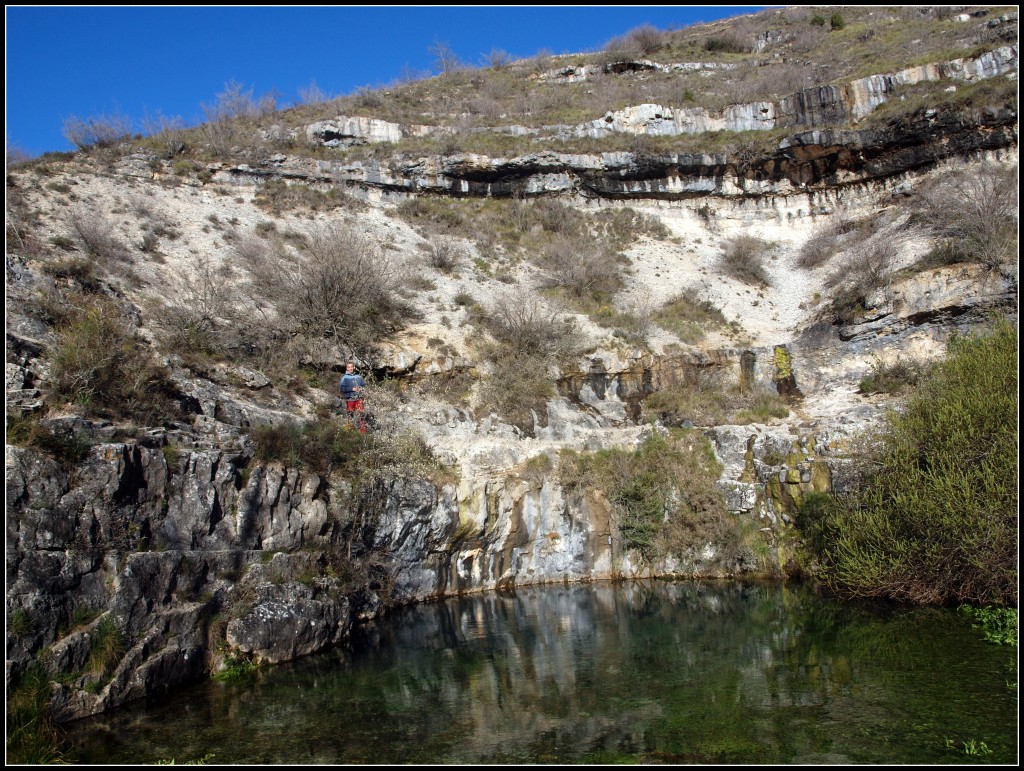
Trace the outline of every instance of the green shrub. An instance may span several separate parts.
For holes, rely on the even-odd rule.
[[[704,50],[708,52],[746,53],[752,50],[753,47],[750,41],[741,35],[733,31],[727,31],[707,39],[704,44]]]
[[[102,416],[136,419],[144,424],[151,425],[174,414],[173,387],[163,370],[156,365],[147,345],[139,338],[118,304],[101,296],[81,302],[72,309],[69,321],[55,331],[55,342],[50,353],[50,360],[53,395],[79,405],[90,413]]]
[[[95,263],[87,258],[70,256],[65,258],[49,260],[43,264],[43,272],[57,279],[66,279],[75,283],[87,291],[95,291],[101,286],[96,272]]]
[[[89,655],[86,667],[88,671],[96,675],[102,680],[110,676],[125,652],[125,641],[124,634],[111,618],[106,618],[98,624],[91,634]]]
[[[757,389],[725,384],[717,374],[708,370],[688,370],[681,381],[658,390],[646,398],[642,407],[645,419],[657,418],[667,426],[680,426],[687,420],[698,426],[711,426],[729,424],[742,425],[787,417],[790,411],[777,393]]]
[[[22,608],[18,608],[11,613],[8,621],[7,630],[9,635],[16,639],[26,637],[34,632],[36,628],[36,624],[32,616]]]
[[[653,320],[666,330],[674,334],[685,343],[694,344],[704,337],[705,329],[722,327],[727,323],[721,310],[706,300],[700,299],[694,290],[688,289],[680,292],[667,301],[653,313]]]
[[[848,497],[817,500],[800,512],[800,528],[821,559],[821,580],[838,592],[853,597],[882,597],[925,604],[964,603],[1016,606],[1017,600],[1017,505],[1018,501],[1017,442],[1017,330],[1007,320],[1000,320],[984,333],[952,339],[947,358],[935,365],[910,399],[904,412],[890,414],[874,463],[877,472]]]
[[[77,433],[65,434],[57,434],[41,422],[41,417],[38,413],[26,414],[17,411],[9,411],[7,415],[6,430],[6,439],[8,444],[17,446],[30,447],[43,451],[67,466],[74,466],[85,457],[90,446],[88,438]]]
[[[830,19],[830,26],[832,30],[842,30],[845,26],[845,21],[843,15],[837,11],[832,13]]]
[[[352,475],[369,441],[367,435],[355,430],[340,417],[332,418],[322,416],[317,420],[303,425],[287,423],[257,427],[252,433],[256,448],[256,457],[263,461],[279,461],[288,466],[309,468],[324,477],[336,470]]]
[[[987,642],[1009,645],[1016,647],[1018,643],[1018,608],[990,607],[975,607],[968,605],[961,605],[958,609],[960,613],[970,619],[974,627],[981,630]]]
[[[50,764],[66,762],[61,746],[61,734],[52,719],[50,707],[51,692],[51,678],[43,666],[35,662],[18,679],[13,679],[8,691],[6,721],[7,734],[6,738],[7,764]]]
[[[707,440],[690,431],[677,437],[665,437],[653,432],[635,451],[614,449],[585,454],[567,450],[559,456],[559,481],[569,495],[583,497],[594,489],[601,490],[613,506],[613,526],[622,548],[636,552],[646,562],[671,554],[679,555],[702,548],[708,543],[731,545],[738,535],[728,519],[724,503],[716,484],[721,469]]]

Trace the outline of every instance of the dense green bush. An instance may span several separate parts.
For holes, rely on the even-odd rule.
[[[657,419],[668,426],[680,426],[687,420],[698,426],[711,426],[727,424],[743,425],[768,422],[774,418],[786,418],[790,413],[784,401],[777,393],[760,388],[752,388],[728,384],[712,370],[688,370],[681,381],[655,391],[643,402],[643,412],[645,419]]]
[[[886,363],[879,360],[873,363],[871,372],[862,379],[859,384],[860,391],[864,393],[882,393],[891,394],[898,393],[917,384],[922,376],[925,368],[921,363],[899,355],[894,362]]]
[[[799,524],[811,548],[819,554],[823,582],[843,594],[858,597],[881,597],[927,604],[964,603],[1016,606],[1017,600],[1017,507],[1018,503],[1017,438],[1017,328],[1003,319],[981,334],[954,338],[950,344],[948,357],[934,367],[902,412],[891,414],[872,465],[877,469],[856,492],[844,498],[813,497],[801,509]]]
[[[701,299],[694,289],[684,289],[668,300],[653,313],[653,320],[665,329],[675,334],[685,343],[693,344],[704,338],[705,330],[724,327],[726,320],[720,309],[705,299]]]

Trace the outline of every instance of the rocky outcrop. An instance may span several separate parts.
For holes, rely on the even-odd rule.
[[[1018,69],[1018,45],[1002,47],[973,58],[962,58],[908,68],[892,73],[873,75],[838,86],[824,86],[805,89],[779,100],[731,105],[718,113],[699,107],[676,107],[653,104],[642,104],[610,112],[600,118],[576,126],[514,127],[480,127],[471,130],[480,133],[507,133],[533,136],[538,140],[605,137],[614,134],[661,136],[726,131],[738,132],[763,130],[813,128],[860,120],[882,105],[898,90],[924,82],[948,81],[972,82],[1015,73]],[[315,122],[305,128],[305,139],[329,147],[346,147],[365,143],[397,142],[404,138],[455,133],[450,126],[404,125],[363,117],[339,116],[332,120]],[[699,62],[664,64],[643,60],[566,67],[536,76],[541,81],[557,83],[578,83],[599,74],[607,75],[634,72],[709,72],[738,68],[738,64]],[[770,60],[755,65],[770,67],[775,63]]]
[[[244,165],[217,167],[214,179],[239,184],[277,176],[316,185],[340,185],[355,191],[412,194],[430,193],[458,196],[500,197],[575,194],[593,198],[682,200],[708,196],[737,199],[792,195],[882,181],[926,167],[952,157],[967,157],[1017,148],[1017,113],[1015,107],[999,106],[975,110],[923,109],[878,128],[861,130],[817,129],[787,136],[774,150],[709,153],[674,153],[624,152],[595,155],[540,152],[509,159],[461,153],[391,163],[284,160],[259,167]]]

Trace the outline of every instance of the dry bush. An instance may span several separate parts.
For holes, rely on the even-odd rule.
[[[843,236],[852,232],[857,227],[857,223],[844,213],[837,215],[812,236],[802,245],[798,258],[798,265],[806,269],[812,269],[824,263],[844,248],[844,241]]]
[[[821,27],[812,26],[797,30],[791,43],[792,50],[796,53],[807,53],[820,47],[826,38],[828,33]]]
[[[529,353],[519,354],[504,348],[497,348],[489,354],[492,372],[481,384],[478,391],[477,408],[479,413],[488,414],[492,412],[510,424],[515,426],[528,435],[533,435],[536,425],[546,415],[544,407],[546,401],[555,396],[555,388],[547,373],[548,366],[544,358],[534,356]]]
[[[426,246],[427,256],[427,265],[443,273],[448,274],[455,272],[459,266],[465,259],[465,251],[461,244],[453,239],[446,237],[439,237],[429,241]]]
[[[669,33],[650,24],[645,24],[631,30],[624,35],[612,39],[605,45],[604,50],[625,58],[632,58],[645,57],[665,47],[669,41]]]
[[[264,313],[264,318],[282,331],[301,334],[311,340],[320,339],[343,344],[353,351],[365,351],[403,325],[413,313],[398,295],[405,277],[380,243],[342,223],[321,221],[299,234],[297,251],[276,242],[262,245],[254,238],[243,239],[234,249],[239,262],[250,276],[245,290],[255,308],[271,307],[276,313]]]
[[[837,288],[829,307],[839,322],[847,324],[856,322],[865,310],[867,297],[876,290],[884,287],[891,281],[892,275],[898,263],[903,246],[903,240],[891,237],[877,237],[858,246],[851,260],[836,270],[829,280],[829,286]]]
[[[142,128],[147,137],[160,148],[162,157],[170,159],[184,151],[186,147],[184,121],[178,116],[168,118],[159,111],[154,115],[146,114],[142,121]]]
[[[258,154],[264,149],[253,128],[253,122],[256,118],[269,116],[276,108],[276,97],[272,94],[263,95],[258,101],[253,98],[253,88],[246,89],[243,85],[231,80],[225,86],[224,90],[216,95],[216,101],[211,104],[202,103],[201,107],[206,121],[201,127],[201,135],[206,143],[214,152],[227,153],[237,145],[247,152]]]
[[[176,302],[160,303],[153,314],[153,321],[164,331],[168,346],[173,350],[187,354],[222,355],[237,342],[234,330],[240,319],[237,310],[238,294],[235,287],[236,273],[227,262],[216,266],[207,254],[194,258],[190,269],[182,277],[183,288]]]
[[[513,58],[508,52],[502,49],[493,49],[484,57],[485,65],[495,70],[501,70],[511,65]]]
[[[706,40],[704,44],[704,50],[708,52],[743,53],[748,53],[756,49],[752,36],[739,29],[729,29]]]
[[[80,150],[87,150],[93,147],[103,148],[112,147],[131,135],[132,129],[131,118],[117,113],[108,115],[91,116],[84,119],[71,115],[63,121],[62,134],[68,141]]]
[[[770,283],[764,267],[764,257],[769,245],[762,239],[747,235],[741,235],[726,240],[722,247],[721,264],[724,270],[733,277],[746,283],[766,285]]]
[[[111,263],[130,263],[133,259],[130,249],[115,235],[112,224],[100,213],[76,209],[69,213],[66,222],[79,241],[84,251],[106,267]]]
[[[540,263],[546,274],[542,282],[546,287],[563,289],[572,300],[600,299],[611,296],[621,287],[619,266],[613,253],[595,239],[580,235],[572,236],[559,235],[545,247]]]
[[[485,320],[489,330],[502,346],[519,355],[529,355],[554,360],[562,359],[572,355],[579,345],[574,325],[560,319],[561,311],[525,289],[516,288],[499,295],[487,309]]]
[[[918,204],[922,219],[941,242],[939,249],[946,262],[965,261],[976,261],[995,268],[1017,259],[1017,251],[1019,220],[1016,166],[1010,167],[987,167],[978,172],[959,170],[946,174],[935,184],[922,191]]]

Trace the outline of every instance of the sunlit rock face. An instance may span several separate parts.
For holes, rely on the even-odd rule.
[[[930,64],[715,110],[644,101],[574,125],[471,127],[465,130],[529,138],[537,147],[521,154],[430,153],[356,160],[337,151],[423,137],[446,139],[455,129],[342,114],[295,128],[263,128],[262,139],[288,139],[285,150],[198,162],[188,174],[149,149],[135,149],[100,169],[80,158],[65,169],[54,161],[44,174],[13,172],[14,189],[37,206],[42,259],[9,253],[6,385],[8,415],[33,416],[56,440],[47,448],[9,440],[6,456],[8,678],[45,655],[60,678],[53,708],[58,720],[81,717],[239,666],[288,661],[329,648],[390,604],[533,585],[647,576],[714,578],[787,573],[796,510],[808,494],[851,489],[855,440],[880,425],[889,403],[858,390],[875,363],[906,355],[934,361],[953,334],[977,329],[992,313],[1016,314],[1017,265],[960,264],[907,273],[934,245],[903,210],[948,163],[980,171],[1016,163],[1016,107],[1003,103],[962,110],[924,108],[865,128],[862,120],[915,82],[948,82],[948,87],[1017,73],[1015,44],[973,58]],[[152,302],[200,303],[201,256],[240,280],[235,242],[251,234],[293,244],[314,222],[344,220],[381,241],[401,272],[421,279],[407,297],[417,317],[385,337],[361,365],[401,389],[465,380],[467,394],[449,399],[418,395],[394,408],[400,430],[421,438],[446,472],[385,474],[363,489],[342,473],[317,472],[290,459],[258,460],[254,435],[263,427],[320,420],[348,354],[341,345],[323,345],[302,361],[328,383],[314,386],[251,363],[191,362],[164,340]],[[580,351],[547,371],[551,391],[514,425],[481,405],[476,392],[491,373],[478,345],[489,333],[468,312],[465,296],[484,310],[503,290],[544,286],[544,269],[525,254],[501,279],[491,273],[498,252],[459,234],[462,260],[449,274],[433,270],[423,257],[437,235],[395,215],[402,203],[448,203],[448,197],[489,205],[555,202],[578,214],[644,214],[667,228],[663,236],[637,235],[620,247],[622,289],[604,311],[643,317],[687,289],[722,312],[723,324],[691,342],[651,322],[641,344],[569,307],[560,318],[580,328]],[[77,416],[73,405],[51,404],[53,328],[38,311],[45,292],[69,280],[58,261],[68,200],[51,195],[63,185],[98,211],[119,211],[115,233],[136,246],[153,233],[144,208],[173,220],[180,234],[131,262],[132,280],[101,291],[122,297],[145,345],[152,343],[185,417],[168,425],[140,426]],[[724,534],[649,560],[624,544],[613,490],[569,490],[558,468],[561,453],[629,452],[672,430],[707,442],[721,470],[712,485],[721,498]],[[854,268],[858,248],[838,248],[816,267],[801,261],[806,244],[835,224],[869,223],[892,216],[874,240],[898,242],[891,280],[863,294],[856,314],[839,317],[829,305]],[[747,388],[783,398],[787,417],[716,425],[689,414],[664,419],[647,408],[651,396],[697,383],[720,392]],[[563,68],[536,76],[553,88],[599,76],[690,71],[714,75],[737,65],[640,61]],[[759,132],[790,128],[784,138],[756,150],[725,142],[708,151],[651,151],[643,140],[715,132]],[[769,246],[765,285],[746,284],[722,268],[722,256],[732,239],[753,235]],[[256,199],[271,183],[313,193],[346,192],[337,208],[272,213]],[[543,144],[617,136],[638,140],[629,152],[559,151]],[[553,625],[575,623],[562,605],[544,613]],[[674,503],[689,479],[664,493]],[[320,145],[313,158],[295,147]]]

